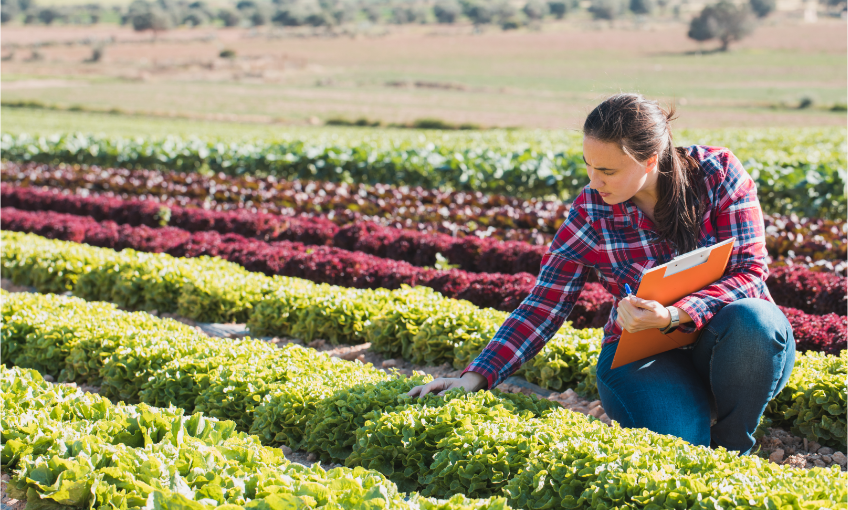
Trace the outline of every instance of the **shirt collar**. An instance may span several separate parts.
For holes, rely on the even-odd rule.
[[[612,219],[613,228],[625,228],[630,227],[639,229],[648,230],[656,232],[655,226],[651,220],[641,212],[631,200],[612,205],[605,204],[597,191],[587,188],[588,200],[581,204],[593,221],[600,219]]]
[[[628,200],[612,206],[613,216],[613,223],[615,227],[630,227],[643,230],[656,231],[655,224],[630,200]]]

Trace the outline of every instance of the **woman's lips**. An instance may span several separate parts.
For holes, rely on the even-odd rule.
[[[602,197],[606,197],[612,194],[610,193],[599,192],[599,193]]]

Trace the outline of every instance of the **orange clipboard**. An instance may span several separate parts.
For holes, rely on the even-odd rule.
[[[721,278],[726,268],[735,240],[735,236],[716,244],[695,250],[674,258],[670,262],[650,269],[643,274],[636,296],[648,300],[654,300],[665,306],[669,306],[684,297],[697,291]],[[685,333],[678,330],[666,335],[660,333],[659,329],[651,329],[633,333],[622,331],[611,369],[666,351],[694,343],[697,339],[699,332]]]

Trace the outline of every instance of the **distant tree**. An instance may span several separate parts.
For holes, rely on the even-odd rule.
[[[699,41],[718,39],[721,43],[720,51],[727,51],[730,43],[740,40],[753,32],[755,26],[752,13],[746,5],[737,6],[726,0],[723,0],[716,4],[706,6],[697,17],[691,20],[688,36],[693,39]]]
[[[0,21],[4,24],[16,18],[20,12],[20,10],[18,2],[14,0],[2,0],[2,6],[0,6]]]
[[[454,23],[459,17],[462,11],[462,8],[456,0],[438,0],[433,8],[434,16],[439,23],[448,24]]]
[[[484,0],[467,4],[465,11],[465,15],[476,25],[483,25],[492,23],[496,17],[496,11],[490,3]]]
[[[427,11],[422,5],[408,4],[395,6],[392,10],[392,22],[396,24],[426,23],[427,19]]]
[[[556,19],[563,19],[569,10],[569,4],[564,1],[552,1],[548,2],[548,6],[550,13],[556,17]]]
[[[276,24],[286,26],[301,26],[305,25],[318,26],[333,25],[335,22],[331,14],[322,10],[320,5],[316,2],[307,0],[294,2],[285,5],[275,12],[271,20]]]
[[[234,27],[239,25],[242,18],[240,14],[237,10],[229,8],[223,8],[218,11],[217,18],[221,20],[226,27]]]
[[[269,8],[265,7],[260,7],[250,12],[247,18],[252,26],[261,26],[270,25],[273,14]]]
[[[54,21],[63,19],[67,16],[56,7],[47,7],[38,10],[37,17],[39,21],[47,25],[51,25]]]
[[[193,26],[198,26],[206,24],[211,20],[212,17],[205,9],[191,8],[187,10],[185,15],[182,20],[182,24]]]
[[[749,0],[749,3],[752,10],[758,18],[764,18],[773,12],[776,7],[776,0]]]
[[[93,3],[85,5],[85,11],[89,18],[90,24],[98,24],[103,14],[103,9],[100,4]]]
[[[239,0],[236,4],[236,8],[241,11],[246,10],[251,10],[256,8],[258,4],[252,0]]]
[[[497,19],[501,23],[507,20],[512,19],[518,16],[519,10],[508,0],[493,1],[493,5]]]
[[[300,26],[306,24],[306,20],[309,14],[303,9],[296,5],[291,5],[279,9],[272,15],[272,23],[283,26]]]
[[[331,15],[336,24],[341,24],[353,21],[356,17],[357,11],[357,7],[351,2],[343,1],[345,2],[339,2],[328,9]]]
[[[635,14],[644,15],[648,15],[652,13],[655,9],[655,4],[654,0],[630,0],[629,9]]]
[[[624,4],[623,0],[593,0],[588,10],[592,15],[594,19],[609,20],[613,20],[619,17],[624,11]]]
[[[542,0],[528,0],[522,10],[528,19],[536,21],[540,20],[550,12],[549,5]]]
[[[378,6],[372,5],[368,5],[363,8],[363,12],[368,20],[373,23],[379,22],[382,17],[382,14]]]
[[[167,30],[173,27],[172,17],[160,7],[151,7],[147,12],[138,12],[132,15],[130,21],[135,31],[142,31],[151,30],[155,34],[161,31]]]
[[[314,27],[327,26],[333,25],[334,21],[331,14],[324,11],[318,11],[310,14],[306,19],[307,24]]]

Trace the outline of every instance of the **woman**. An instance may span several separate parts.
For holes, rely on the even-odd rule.
[[[567,318],[584,285],[589,271],[596,269],[604,286],[617,298],[604,329],[603,347],[597,363],[597,384],[605,414],[625,427],[642,427],[683,438],[693,444],[724,447],[748,455],[755,442],[753,434],[768,402],[785,386],[794,365],[795,343],[789,322],[774,303],[764,282],[768,275],[763,218],[754,183],[729,149],[708,146],[674,147],[670,126],[674,111],[667,112],[638,94],[617,94],[596,107],[584,122],[583,154],[590,182],[576,199],[543,260],[539,276],[528,298],[511,314],[482,353],[456,378],[439,378],[408,393],[415,397],[463,386],[467,392],[496,386],[539,352]],[[626,294],[625,283],[636,289],[644,270],[666,263],[675,256],[735,236],[736,240],[724,277],[668,307]],[[656,327],[669,333],[678,323],[683,332],[701,331],[695,344],[656,355],[610,370],[622,329],[633,332]]]

